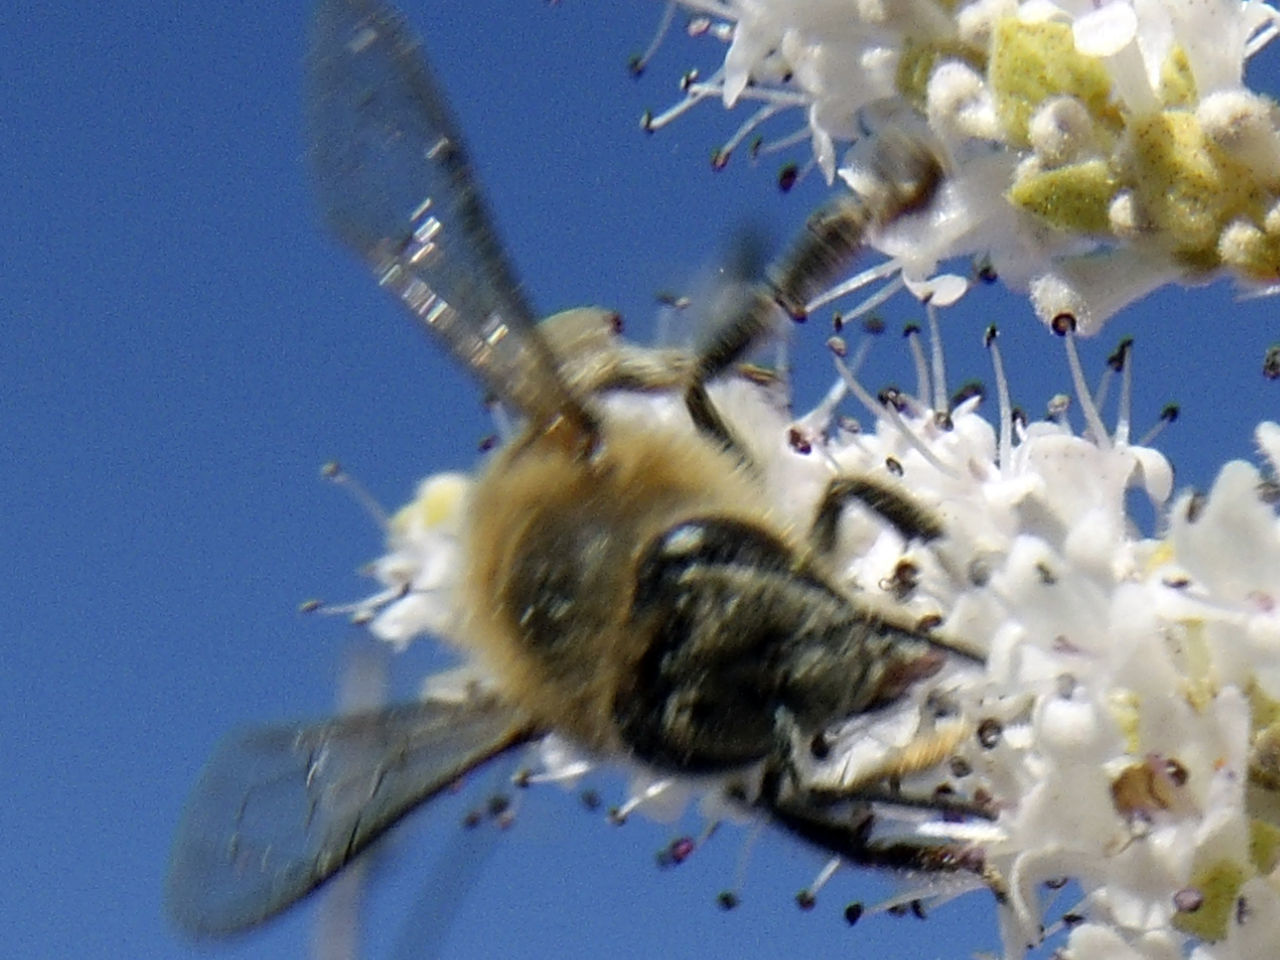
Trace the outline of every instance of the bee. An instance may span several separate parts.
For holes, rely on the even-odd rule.
[[[313,162],[321,203],[336,234],[367,262],[377,281],[502,404],[522,415],[524,425],[485,465],[466,506],[459,640],[492,684],[390,710],[233,735],[214,756],[193,793],[175,844],[167,890],[170,913],[191,934],[221,935],[257,925],[322,884],[406,814],[482,763],[553,731],[598,757],[634,761],[675,774],[759,773],[741,799],[807,840],[862,862],[925,863],[915,855],[869,842],[869,813],[812,802],[797,787],[796,754],[837,722],[893,702],[958,652],[900,611],[873,608],[835,583],[827,567],[845,504],[860,500],[912,538],[931,540],[942,532],[930,514],[891,488],[854,477],[832,479],[807,530],[797,530],[769,512],[757,464],[707,391],[714,379],[737,376],[752,349],[773,334],[786,313],[799,317],[812,290],[863,246],[867,231],[926,202],[941,177],[940,162],[927,148],[896,139],[886,148],[881,192],[822,211],[767,281],[750,286],[695,351],[645,350],[619,340],[609,312],[583,308],[537,324],[499,242],[448,106],[401,17],[377,0],[320,0],[307,77]],[[679,417],[630,417],[605,400],[619,390],[671,394]],[[942,852],[933,851],[930,868],[944,869]]]

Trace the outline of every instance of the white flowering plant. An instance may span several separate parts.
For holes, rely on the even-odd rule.
[[[1081,4],[979,0],[973,3],[686,0],[691,32],[725,43],[724,63],[708,77],[687,76],[683,102],[645,124],[656,132],[703,99],[760,106],[716,156],[718,166],[777,115],[800,110],[814,170],[857,200],[875,193],[885,131],[909,131],[940,158],[944,176],[924,202],[870,223],[867,239],[887,261],[815,297],[811,309],[872,283],[889,283],[843,314],[847,323],[903,285],[935,312],[964,294],[968,282],[941,271],[945,261],[974,256],[1013,288],[1028,291],[1036,313],[1060,335],[1075,404],[1061,398],[1038,423],[1014,412],[994,332],[989,336],[996,410],[975,395],[953,402],[948,393],[935,321],[930,359],[913,339],[919,373],[914,391],[874,398],[859,379],[859,351],[834,342],[836,382],[815,410],[795,416],[778,383],[728,377],[711,396],[759,462],[774,514],[803,524],[832,475],[874,476],[940,520],[942,537],[914,538],[872,510],[852,510],[841,526],[834,575],[849,592],[935,620],[939,636],[963,640],[981,662],[955,662],[887,709],[827,730],[824,757],[796,772],[806,786],[853,794],[887,780],[904,796],[961,796],[990,814],[957,820],[949,805],[876,813],[876,831],[945,851],[982,869],[913,872],[886,908],[983,889],[995,894],[1005,957],[1014,960],[1047,943],[1076,960],[1267,958],[1280,940],[1280,609],[1280,424],[1258,424],[1259,463],[1228,462],[1207,494],[1175,493],[1172,467],[1150,440],[1131,437],[1128,345],[1116,352],[1111,379],[1091,390],[1076,353],[1076,336],[1094,334],[1121,308],[1165,283],[1198,283],[1222,273],[1263,289],[1280,279],[1280,154],[1274,102],[1244,85],[1245,61],[1275,35],[1276,10],[1261,2],[1167,0]],[[358,609],[376,635],[400,647],[422,633],[450,638],[460,630],[458,574],[470,480],[450,473],[429,479],[390,523],[390,549],[373,570],[386,587]],[[707,786],[640,771],[626,810],[678,802]],[[671,397],[625,393],[609,398],[611,416],[643,420],[680,414]],[[553,736],[544,741],[545,777],[573,778],[590,759]],[[1144,534],[1130,513],[1134,490],[1158,511],[1157,529]],[[1107,396],[1120,394],[1107,426]]]
[[[1195,284],[1224,273],[1255,288],[1270,288],[1280,277],[1280,153],[1274,100],[1245,85],[1245,63],[1276,34],[1276,9],[1256,0],[1055,3],[1048,0],[978,0],[974,2],[770,2],[766,0],[688,0],[691,32],[724,42],[723,64],[704,78],[691,70],[680,103],[644,123],[656,131],[701,101],[760,105],[715,156],[719,165],[777,116],[800,115],[814,165],[825,179],[857,193],[865,188],[865,147],[883,128],[909,126],[931,140],[947,162],[947,182],[925,208],[883,228],[873,242],[907,278],[925,278],[948,258],[979,256],[1013,288],[1029,290],[1037,313],[1045,322],[1069,312],[1088,336],[1128,303],[1167,283]],[[797,142],[795,134],[750,145],[756,154]]]

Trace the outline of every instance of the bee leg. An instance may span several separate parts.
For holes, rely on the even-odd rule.
[[[1009,896],[1007,883],[999,872],[987,863],[982,851],[973,845],[943,841],[877,840],[873,838],[877,817],[869,804],[856,804],[838,817],[793,800],[777,804],[767,809],[772,821],[802,841],[834,854],[852,865],[885,869],[901,872],[920,872],[934,874],[970,873],[976,875],[992,892],[999,902],[1005,902]]]
[[[865,476],[840,476],[832,479],[819,503],[809,534],[809,541],[813,550],[820,556],[829,556],[835,549],[840,516],[848,502],[856,500],[879,515],[897,530],[907,540],[931,541],[942,536],[945,531],[941,522],[925,508],[889,485]]]
[[[756,283],[747,290],[747,302],[729,319],[714,326],[711,337],[699,349],[684,395],[685,404],[694,425],[700,432],[746,462],[750,462],[746,449],[734,435],[711,401],[706,389],[708,383],[737,363],[774,328],[779,309],[768,285]]]
[[[784,707],[777,707],[774,712],[774,720],[772,736],[772,745],[762,761],[760,776],[756,790],[754,804],[770,812],[782,803],[784,794],[793,793],[802,789],[799,771],[793,759],[793,754],[797,725],[789,710]]]

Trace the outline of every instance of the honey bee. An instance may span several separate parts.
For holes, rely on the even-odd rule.
[[[232,736],[214,757],[193,794],[175,845],[167,893],[171,914],[189,933],[217,936],[252,926],[283,910],[343,867],[398,820],[476,766],[553,731],[598,757],[636,761],[673,774],[759,773],[740,799],[812,842],[863,862],[925,863],[911,854],[868,842],[868,814],[814,803],[795,788],[794,759],[832,724],[892,702],[956,652],[903,612],[874,608],[837,585],[826,567],[844,505],[859,499],[911,538],[931,540],[942,532],[929,513],[887,486],[847,476],[832,480],[808,529],[797,530],[770,512],[756,462],[707,392],[712,380],[737,376],[747,355],[863,244],[867,231],[926,202],[942,176],[940,163],[928,148],[886,137],[882,193],[823,210],[767,282],[753,284],[694,352],[646,350],[619,340],[608,312],[584,308],[536,324],[500,246],[444,98],[400,16],[377,0],[320,0],[307,71],[313,157],[321,200],[335,233],[368,263],[378,281],[505,406],[523,415],[523,427],[485,465],[466,506],[459,642],[493,682],[455,699],[439,697],[390,710]],[[604,399],[617,391],[655,391],[677,398],[675,418],[629,417]]]

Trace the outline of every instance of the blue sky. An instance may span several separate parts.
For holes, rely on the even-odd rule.
[[[10,552],[0,663],[0,892],[11,957],[306,957],[310,909],[215,950],[187,945],[164,922],[159,899],[168,844],[186,793],[220,734],[237,725],[324,715],[332,709],[339,666],[360,635],[339,620],[298,616],[304,598],[357,599],[370,588],[355,571],[380,551],[379,530],[344,495],[317,479],[320,464],[337,457],[384,503],[398,504],[426,472],[471,465],[488,424],[471,383],[413,329],[318,224],[304,171],[299,78],[307,12],[290,4],[147,4],[123,0],[112,4],[13,4],[0,18],[3,168],[0,385],[0,535]],[[660,4],[475,0],[410,8],[469,141],[498,222],[531,296],[543,313],[586,302],[616,306],[643,331],[657,291],[685,288],[751,223],[780,245],[825,193],[816,178],[786,197],[772,188],[776,165],[735,161],[714,175],[707,157],[739,121],[708,105],[654,137],[638,131],[641,110],[670,103],[680,72],[718,52],[676,36],[638,83],[626,74],[626,57],[649,41]],[[891,939],[904,956],[959,956],[996,945],[985,897],[974,895],[922,922],[875,917],[850,931],[839,914],[846,901],[875,898],[884,881],[843,872],[808,915],[791,903],[822,859],[766,836],[751,851],[738,912],[718,912],[713,896],[733,883],[748,832],[729,828],[680,869],[660,874],[651,857],[670,831],[639,820],[617,830],[554,787],[525,794],[515,828],[498,837],[457,837],[464,796],[415,821],[377,869],[367,957],[448,956],[869,956]],[[1121,315],[1084,353],[1094,372],[1123,333],[1137,337],[1135,419],[1139,434],[1169,400],[1182,404],[1182,419],[1161,439],[1181,486],[1206,486],[1223,460],[1252,455],[1252,424],[1280,414],[1280,386],[1260,377],[1263,350],[1280,336],[1275,300],[1240,301],[1221,283],[1193,291],[1165,291]],[[986,323],[999,322],[1017,401],[1034,413],[1068,384],[1061,350],[1018,297],[984,288],[944,317],[953,382],[989,376],[979,341]],[[432,877],[464,874],[458,843],[491,847],[475,878],[441,904],[422,894]],[[886,336],[866,370],[872,384],[905,377],[898,340]],[[799,330],[794,355],[821,367],[809,389],[828,380],[819,329]],[[392,666],[401,695],[436,661],[422,648]],[[884,312],[892,328],[915,315],[901,299]],[[1264,57],[1256,86],[1275,90],[1274,57]],[[595,785],[616,800],[622,787],[606,776]]]

